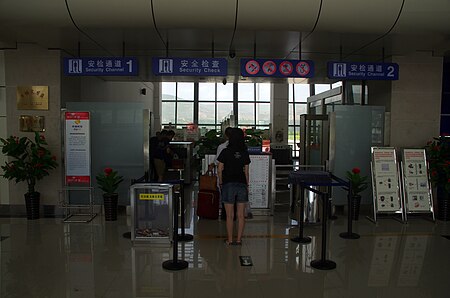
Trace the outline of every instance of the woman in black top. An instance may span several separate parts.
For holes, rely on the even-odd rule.
[[[244,229],[245,223],[244,213],[246,204],[248,200],[249,167],[250,161],[249,155],[244,140],[244,134],[242,130],[238,128],[233,128],[230,133],[228,146],[222,151],[217,159],[218,163],[218,176],[222,194],[222,201],[225,207],[227,218],[226,217],[227,235],[226,245],[234,244],[240,245]],[[233,243],[233,233],[234,203],[237,203],[237,209],[238,229],[236,241]]]

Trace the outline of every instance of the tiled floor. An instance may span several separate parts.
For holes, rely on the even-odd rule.
[[[338,268],[328,271],[315,270],[310,265],[311,260],[320,258],[321,226],[307,226],[304,233],[312,237],[312,244],[300,245],[289,240],[289,234],[296,235],[296,228],[290,229],[286,213],[280,212],[273,216],[257,216],[248,221],[243,246],[224,246],[223,239],[225,232],[225,223],[218,220],[195,220],[189,232],[195,234],[195,241],[179,245],[181,258],[189,262],[189,269],[176,272],[169,272],[162,269],[162,262],[171,258],[171,247],[151,245],[133,247],[129,239],[125,239],[122,234],[130,230],[130,219],[124,216],[116,222],[105,222],[101,216],[86,224],[63,224],[60,219],[43,219],[32,221],[24,219],[0,219],[0,229],[2,238],[0,242],[1,297],[190,297],[194,298],[211,297],[277,297],[450,297],[450,241],[440,235],[450,235],[450,223],[441,222],[435,223],[419,218],[410,220],[406,225],[391,219],[381,219],[376,225],[362,217],[354,226],[354,231],[362,236],[357,240],[346,240],[339,237],[339,233],[346,231],[346,219],[341,216],[329,223],[327,258],[336,262]],[[239,255],[251,256],[254,266],[242,267],[239,262]]]

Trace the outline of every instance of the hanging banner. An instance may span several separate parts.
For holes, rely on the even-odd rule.
[[[164,58],[152,57],[152,70],[155,75],[160,76],[227,76],[227,60],[223,58]]]
[[[79,58],[64,58],[63,63],[64,75],[69,76],[138,76],[138,62],[136,58],[132,57],[81,57]]]
[[[245,77],[277,77],[282,78],[293,77],[310,78],[314,76],[314,62],[310,60],[296,60],[274,59],[241,59],[240,61],[241,75]]]
[[[426,154],[424,149],[403,149],[403,160],[402,164],[403,180],[406,210],[408,212],[430,212],[432,209],[431,190],[428,178],[426,158]]]
[[[378,63],[348,62],[328,62],[327,66],[328,70],[328,78],[332,79],[349,80],[399,80],[399,68],[398,64],[394,63]]]
[[[380,148],[372,147],[372,176],[375,205],[375,212],[384,212],[391,213],[401,212],[402,208],[399,189],[398,170],[395,148]]]
[[[90,184],[91,171],[90,134],[90,112],[65,112],[65,168],[66,184],[79,183],[85,183]]]

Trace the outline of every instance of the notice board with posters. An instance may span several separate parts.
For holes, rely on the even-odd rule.
[[[426,154],[424,149],[403,149],[402,154],[402,180],[404,193],[405,209],[407,213],[424,212],[424,213],[433,212],[433,208],[430,183],[429,183],[427,167]]]
[[[251,208],[262,209],[269,208],[269,194],[271,193],[269,187],[271,185],[270,181],[271,173],[270,175],[271,167],[271,155],[255,154],[256,155],[251,154],[250,157],[251,162],[249,166],[249,200]]]
[[[376,222],[376,213],[385,213],[390,214],[401,213],[403,219],[403,208],[400,194],[399,171],[395,148],[379,147],[371,147],[371,153],[372,183],[373,189],[374,211],[374,219]]]
[[[90,112],[64,112],[65,132],[65,137],[64,141],[65,149],[65,181],[66,185],[75,183],[90,184],[91,182],[91,157],[90,134]]]

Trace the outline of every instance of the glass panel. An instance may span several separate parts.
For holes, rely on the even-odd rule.
[[[217,84],[217,100],[220,101],[233,101],[233,84],[229,84],[225,85],[221,84]]]
[[[178,83],[177,94],[177,99],[180,100],[186,100],[193,101],[194,99],[194,83]]]
[[[295,145],[294,141],[295,129],[293,126],[289,126],[288,129],[288,144],[293,146]]]
[[[193,103],[188,103],[178,102],[177,107],[177,124],[185,124],[192,123],[193,121]]]
[[[288,98],[289,102],[293,102],[293,92],[294,84],[289,84],[288,93]]]
[[[175,100],[176,98],[176,83],[164,82],[163,81],[161,89],[162,88],[161,92],[162,96],[162,100]]]
[[[239,83],[238,86],[238,101],[253,101],[255,100],[254,95],[254,84],[252,83]]]
[[[257,95],[256,100],[259,101],[265,101],[270,102],[271,94],[271,84],[269,83],[260,83],[256,84]]]
[[[298,125],[299,125],[300,121],[300,115],[308,113],[307,112],[307,105],[306,103],[304,104],[296,104],[295,107],[295,124]]]
[[[293,106],[295,106],[291,103],[289,103],[288,106],[288,125],[292,125],[296,124],[294,122],[294,115]]]
[[[199,115],[198,120],[200,125],[203,124],[215,124],[215,103],[199,103]]]
[[[294,90],[295,102],[307,102],[307,99],[310,95],[310,85],[308,84],[294,84]]]
[[[354,85],[350,86],[352,87],[353,100],[353,104],[361,104],[361,89],[362,91],[361,85]]]
[[[259,125],[266,125],[270,124],[270,103],[258,103],[260,104],[256,104],[256,124]]]
[[[215,83],[199,83],[199,101],[214,101],[215,99]]]
[[[238,123],[239,125],[243,125],[247,124],[254,125],[255,118],[254,111],[254,104],[250,103],[240,103],[238,107]]]
[[[91,112],[91,120],[90,124],[91,134],[91,144],[92,152],[91,163],[93,186],[95,187],[94,196],[94,204],[103,203],[102,192],[98,189],[95,177],[98,173],[103,172],[104,167],[111,167],[124,177],[125,181],[119,185],[118,191],[119,195],[119,205],[130,205],[128,190],[131,180],[141,176],[144,171],[143,137],[143,115],[142,111],[144,108],[144,103],[120,102],[111,103],[99,102],[67,102],[66,106],[69,111],[87,111]],[[71,203],[76,204],[87,204],[86,192],[80,192],[79,196],[75,194],[71,195]],[[101,119],[106,115],[107,120]]]
[[[330,84],[316,84],[314,85],[315,87],[315,94],[318,94],[331,89],[330,86]]]
[[[217,103],[217,122],[219,123],[227,116],[233,113],[233,104],[231,103]]]
[[[167,123],[172,122],[170,123],[175,123],[175,102],[162,102],[162,123]]]

